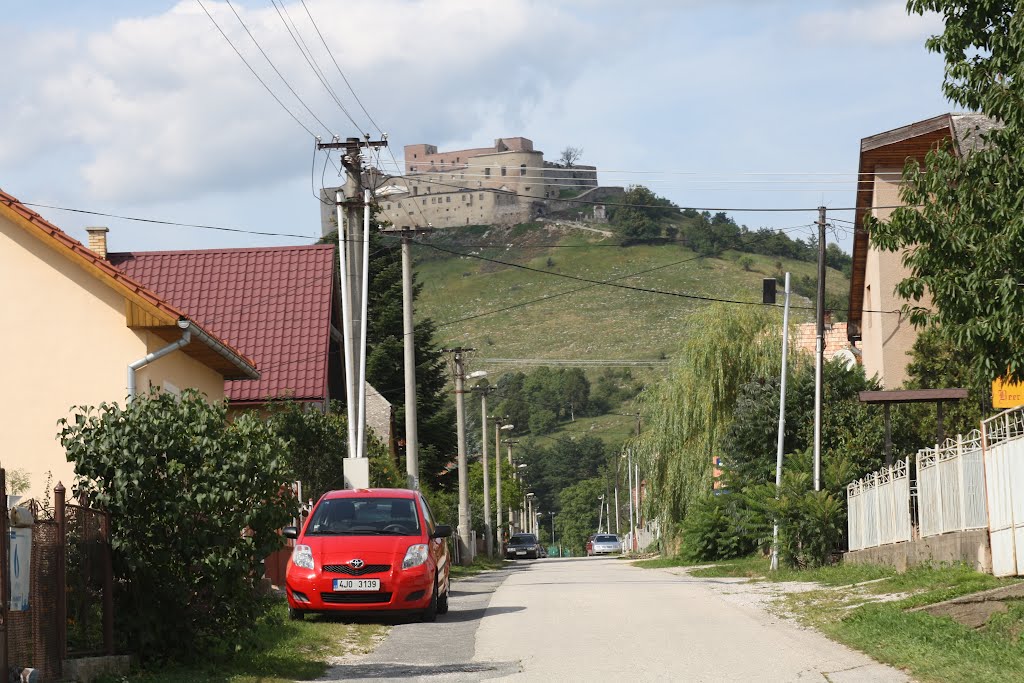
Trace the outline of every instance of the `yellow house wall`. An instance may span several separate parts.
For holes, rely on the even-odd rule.
[[[896,285],[910,273],[902,262],[904,252],[884,252],[871,247],[868,252],[866,261],[864,309],[862,331],[863,363],[868,377],[877,374],[886,390],[899,388],[907,378],[907,365],[910,360],[910,353],[918,333],[905,316],[880,311],[898,311],[906,301],[895,294]],[[879,167],[875,169],[873,207],[890,207],[902,204],[899,194],[901,167]],[[891,216],[893,208],[872,208],[873,216],[885,221]],[[926,296],[920,305],[929,305],[930,301]]]
[[[96,405],[103,401],[125,403],[127,364],[167,344],[151,333],[126,328],[124,298],[93,275],[4,218],[0,216],[0,290],[5,293],[4,308],[7,323],[0,339],[0,358],[4,358],[4,390],[0,396],[0,461],[6,469],[23,468],[28,472],[31,484],[30,496],[43,496],[47,472],[70,489],[75,473],[57,439],[59,418],[69,416],[72,405]],[[178,351],[140,370],[137,376],[139,390],[169,381],[180,389],[196,387],[215,400],[223,398],[223,376]]]

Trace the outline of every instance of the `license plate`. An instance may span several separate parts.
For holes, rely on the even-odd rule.
[[[527,551],[523,550],[520,550],[516,551],[517,556],[518,555],[526,555],[527,553]]]
[[[346,591],[380,591],[380,579],[333,579],[333,591],[337,592]]]

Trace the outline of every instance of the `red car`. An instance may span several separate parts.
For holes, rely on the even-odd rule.
[[[355,489],[329,492],[320,499],[300,532],[296,527],[284,527],[283,536],[297,540],[286,570],[286,590],[290,618],[301,620],[307,612],[417,612],[424,621],[431,621],[448,610],[449,577],[449,556],[445,539],[452,534],[451,526],[436,524],[425,500],[419,492],[405,489]]]

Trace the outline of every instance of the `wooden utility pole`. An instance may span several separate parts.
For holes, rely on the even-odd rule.
[[[348,423],[348,457],[344,464],[345,485],[349,488],[369,487],[369,472],[366,456],[366,327],[370,226],[370,192],[363,187],[362,150],[387,147],[386,140],[371,141],[367,135],[363,140],[352,137],[343,142],[336,138],[330,143],[317,142],[317,150],[340,150],[347,177],[343,190],[335,193],[338,228],[338,251],[342,302],[346,404]],[[362,235],[358,229],[362,223]]]

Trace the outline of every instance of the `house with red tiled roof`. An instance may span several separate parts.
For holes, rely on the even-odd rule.
[[[261,370],[261,378],[254,382],[225,381],[224,392],[234,410],[261,407],[270,402],[288,398],[321,406],[333,398],[344,397],[343,374],[338,335],[340,313],[336,294],[334,245],[307,245],[301,246],[138,252],[112,252],[105,254],[110,263],[153,289],[166,299],[193,312],[195,318],[253,358]]]
[[[0,336],[0,355],[4,360],[4,392],[0,393],[0,439],[4,467],[24,469],[30,478],[30,495],[42,496],[48,473],[70,488],[75,473],[57,439],[57,420],[70,416],[71,407],[111,402],[124,403],[132,384],[138,393],[155,387],[174,392],[193,387],[215,401],[224,398],[225,381],[240,385],[260,378],[254,361],[193,314],[188,308],[170,300],[95,253],[7,193],[0,191],[0,289],[4,294],[5,331]]]

